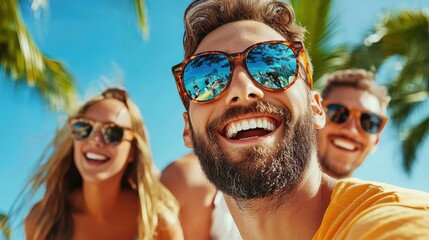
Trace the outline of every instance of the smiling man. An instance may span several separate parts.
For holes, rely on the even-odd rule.
[[[327,117],[326,126],[318,131],[319,155],[319,160],[324,171],[334,178],[343,178],[352,176],[353,172],[363,163],[368,154],[375,151],[379,141],[380,135],[384,127],[387,120],[385,115],[387,106],[390,100],[385,87],[377,85],[371,72],[359,69],[342,70],[332,73],[325,78],[326,86],[322,92],[323,104]]]
[[[325,115],[319,93],[312,91],[312,67],[303,44],[304,29],[295,23],[293,9],[287,4],[278,0],[196,0],[185,11],[185,33],[184,38],[185,60],[172,68],[180,96],[186,109],[184,116],[185,123],[184,138],[186,146],[193,148],[207,177],[219,191],[223,192],[226,203],[243,239],[429,239],[429,197],[427,193],[399,188],[385,184],[350,179],[338,181],[321,172],[318,160],[316,131],[325,125]],[[218,90],[197,98],[188,93],[195,84],[204,89],[210,82],[206,83],[207,75],[223,83]]]

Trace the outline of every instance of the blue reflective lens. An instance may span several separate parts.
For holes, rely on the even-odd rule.
[[[207,101],[211,100],[221,93],[225,88],[227,86],[231,67],[228,58],[222,54],[208,54],[197,57],[189,62],[184,69],[183,76],[185,88],[189,97],[198,101]]]
[[[291,48],[283,44],[261,44],[252,49],[247,55],[246,64],[248,71],[259,84],[267,88],[274,89],[281,89],[287,87],[294,80],[296,75],[297,63],[295,55]]]
[[[244,58],[244,66],[256,83],[265,88],[276,90],[283,89],[288,86],[295,80],[297,73],[297,62],[295,54],[289,46],[281,43],[266,43],[256,45],[248,51]],[[196,100],[202,102],[211,100],[223,92],[228,85],[231,78],[231,63],[227,54],[217,53],[208,53],[197,57],[188,62],[184,68],[183,77],[186,92],[190,99]],[[231,55],[235,58],[236,53]]]

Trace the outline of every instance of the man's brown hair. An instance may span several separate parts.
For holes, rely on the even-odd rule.
[[[339,87],[348,87],[360,90],[366,91],[375,96],[378,100],[381,108],[385,110],[390,100],[387,90],[385,86],[379,85],[375,81],[373,73],[362,69],[349,69],[345,70],[340,70],[333,73],[324,77],[325,86],[321,94],[324,99],[328,97],[332,90]]]
[[[244,20],[252,20],[264,23],[277,31],[289,41],[303,41],[305,29],[295,24],[295,19],[294,12],[291,6],[279,0],[243,0],[239,1],[225,0],[196,0],[189,5],[185,12],[184,21],[185,27],[184,40],[185,58],[191,56],[195,51],[198,45],[207,34],[219,27],[227,23]]]
[[[288,41],[304,41],[305,28],[296,24],[294,10],[290,5],[280,0],[194,0],[187,8],[184,15],[184,22],[185,30],[183,39],[183,43],[185,52],[185,58],[191,57],[204,37],[217,28],[228,23],[239,21],[250,20],[261,22],[272,28],[282,35]],[[300,75],[305,81],[309,81],[306,74],[312,74],[312,65],[309,58],[309,73],[306,73],[306,69],[302,59],[298,58],[299,70]]]

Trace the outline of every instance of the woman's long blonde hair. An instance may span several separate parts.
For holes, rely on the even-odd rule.
[[[73,225],[69,197],[72,191],[82,186],[82,179],[73,161],[73,142],[67,122],[57,133],[53,140],[43,155],[41,160],[48,159],[39,169],[31,179],[28,185],[31,189],[33,194],[42,186],[46,187],[45,194],[32,210],[32,218],[34,222],[34,231],[30,239],[70,239],[73,231]],[[145,127],[140,112],[123,89],[108,89],[101,94],[95,97],[82,106],[74,117],[79,117],[92,105],[106,98],[115,98],[125,103],[128,108],[132,121],[132,127],[136,134],[134,145],[134,161],[128,165],[123,177],[122,187],[133,189],[138,193],[140,202],[140,211],[138,219],[138,239],[153,239],[156,235],[156,231],[160,209],[166,209],[176,215],[178,214],[178,206],[173,196],[160,182],[154,174],[154,166]],[[52,153],[48,154],[50,148]]]

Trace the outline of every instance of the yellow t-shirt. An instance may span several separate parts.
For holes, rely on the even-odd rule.
[[[361,181],[357,179],[347,179],[339,181],[335,187],[331,197],[331,202],[326,211],[320,227],[313,237],[313,240],[353,239],[366,239],[370,240],[389,239],[422,239],[429,240],[429,193],[396,187],[387,184]]]

